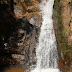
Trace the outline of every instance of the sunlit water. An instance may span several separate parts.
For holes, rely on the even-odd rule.
[[[58,58],[57,45],[54,31],[52,18],[53,10],[54,0],[42,0],[42,2],[40,6],[40,7],[42,14],[42,20],[43,18],[41,30],[39,38],[39,43],[36,48],[37,63],[36,67],[33,71],[32,69],[31,72],[59,72],[58,65]]]

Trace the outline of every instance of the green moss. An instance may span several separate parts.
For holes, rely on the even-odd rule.
[[[57,9],[59,8],[59,4],[60,0],[55,0],[54,8]]]
[[[71,21],[71,18],[69,18],[69,21]]]
[[[62,35],[65,36],[66,30],[64,28],[62,31]]]
[[[67,45],[67,40],[65,35],[66,31],[63,25],[62,17],[61,13],[62,9],[60,5],[60,0],[55,0],[54,9],[54,18],[56,22],[57,28],[57,36],[58,48],[58,49],[61,54],[61,50],[64,54],[65,52],[66,51],[68,46]]]
[[[61,11],[62,13],[63,6],[60,6],[60,0],[55,0],[54,9],[54,16],[55,24],[57,27],[57,39],[58,47],[58,51],[60,54],[62,50],[63,54],[65,54],[65,56],[68,52],[68,56],[70,57],[71,60],[72,58],[71,52],[72,50],[72,44],[69,48],[68,43],[65,33],[66,33],[66,31],[63,25],[62,16]],[[70,17],[69,22],[71,19]]]
[[[70,49],[72,49],[72,43],[70,46]]]
[[[36,11],[37,7],[33,7],[35,8],[28,9],[28,12],[32,12]]]
[[[36,1],[41,2],[41,0],[38,0]]]
[[[72,0],[71,1],[71,8],[72,6]]]
[[[33,1],[31,0],[24,0],[27,6],[32,5],[33,5]]]

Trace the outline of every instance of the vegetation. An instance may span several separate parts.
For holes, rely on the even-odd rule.
[[[36,3],[38,5],[39,2],[35,0],[31,0],[33,1],[33,5],[30,5],[30,2],[29,5],[26,5],[25,1],[24,3],[24,0],[0,0],[0,67],[8,66],[12,65],[17,64],[18,61],[12,57],[12,54],[20,54],[23,52],[20,52],[25,50],[25,53],[23,54],[27,54],[25,56],[26,59],[22,61],[25,61],[21,63],[25,64],[24,63],[26,64],[29,63],[30,59],[30,50],[29,52],[30,48],[30,45],[28,41],[30,41],[33,35],[34,38],[33,34],[37,35],[35,34],[37,33],[33,33],[33,29],[39,30],[37,29],[39,28],[35,28],[37,27],[32,25],[32,23],[31,25],[27,19],[27,15],[29,17],[31,15],[33,16],[37,14],[39,12],[35,13],[37,11],[34,9],[38,9],[34,3]],[[19,7],[20,8],[21,6],[21,10],[19,10],[19,11],[23,10],[23,14],[22,16],[24,17],[20,18],[15,16],[18,15],[14,13],[14,4],[15,6],[18,5],[17,10],[17,12]],[[30,0],[25,0],[27,1],[32,1]],[[24,49],[25,47],[26,49],[26,50]],[[29,45],[29,50],[28,48]],[[28,55],[28,60],[27,58]],[[0,70],[1,72],[1,67]],[[22,31],[19,31],[20,30]]]
[[[33,7],[35,8],[28,9],[28,12],[33,12],[37,11],[37,9],[36,11],[37,7]]]
[[[72,0],[71,1],[71,8],[72,6]]]
[[[70,23],[71,22],[71,18],[69,18]]]
[[[64,28],[62,31],[62,35],[65,36],[66,30]]]
[[[67,41],[65,37],[65,30],[63,26],[63,24],[61,12],[62,9],[59,3],[61,1],[59,0],[55,0],[54,11],[55,20],[57,21],[57,25],[56,23],[57,27],[57,39],[59,52],[61,53],[62,50],[63,52],[64,53],[67,47]]]
[[[32,16],[34,16],[34,15],[37,16],[37,15],[40,16],[39,14],[39,2],[40,2],[40,0],[16,0],[17,2],[16,6],[15,7],[17,6],[18,7],[19,7],[22,13],[22,15],[19,15],[20,17],[26,16],[26,17],[31,18]],[[17,17],[19,17],[17,16]],[[20,7],[19,6],[20,6]]]
[[[58,45],[59,55],[61,52],[65,55],[63,56],[68,55],[70,57],[70,61],[72,58],[71,53],[72,49],[70,45],[70,48],[68,45],[68,41],[65,34],[66,32],[66,30],[63,25],[62,16],[62,11],[63,7],[60,3],[60,0],[55,0],[54,11],[54,18],[56,22],[55,22],[57,26],[57,31],[56,36],[57,34],[57,41]],[[71,21],[71,18],[68,20]],[[65,59],[66,59],[66,58],[65,57]]]

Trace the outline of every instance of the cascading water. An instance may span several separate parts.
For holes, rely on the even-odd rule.
[[[42,20],[43,18],[41,30],[39,38],[39,43],[37,47],[36,48],[37,63],[36,68],[30,72],[59,72],[58,65],[58,56],[57,47],[55,35],[53,25],[52,16],[53,12],[53,8],[54,0],[43,0],[40,6],[40,7],[42,14]]]

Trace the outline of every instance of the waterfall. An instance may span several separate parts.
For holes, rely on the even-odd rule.
[[[33,71],[32,69],[31,72],[59,72],[58,65],[58,58],[57,45],[54,31],[53,24],[52,16],[53,12],[53,8],[54,0],[43,0],[40,6],[41,11],[42,15],[42,20],[43,18],[42,23],[42,25],[40,34],[39,39],[39,43],[36,48],[37,63],[36,67]]]

